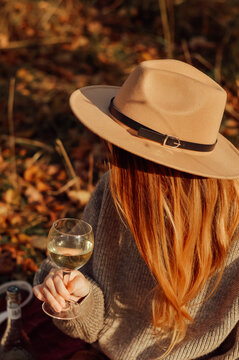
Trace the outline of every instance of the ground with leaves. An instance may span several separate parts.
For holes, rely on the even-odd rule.
[[[14,1],[0,0],[1,11],[0,28],[0,50],[1,54],[0,71],[0,227],[0,282],[18,278],[31,280],[37,268],[46,255],[45,246],[48,230],[54,220],[61,217],[80,217],[98,179],[106,169],[104,147],[100,140],[81,126],[70,111],[68,100],[70,95],[76,88],[88,85],[101,84],[121,85],[136,64],[144,60],[171,57],[193,64],[220,83],[228,93],[226,111],[220,131],[239,148],[239,71],[239,8],[237,0],[196,0],[192,2],[184,0],[130,0],[126,2],[103,0],[62,0],[40,1],[22,0]]]

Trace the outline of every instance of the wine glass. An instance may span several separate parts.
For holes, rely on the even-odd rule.
[[[94,243],[94,237],[91,225],[82,220],[71,218],[62,218],[64,219],[59,219],[54,222],[49,232],[47,242],[47,248],[49,256],[53,263],[59,268],[63,270],[63,278],[66,274],[70,275],[71,271],[81,268],[89,259],[93,251]],[[56,312],[48,302],[43,302],[42,307],[45,313],[50,316],[59,319],[66,319],[68,320],[77,317],[77,308],[76,303],[72,300],[66,301],[66,305],[61,312]]]

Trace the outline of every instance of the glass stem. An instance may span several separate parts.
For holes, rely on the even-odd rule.
[[[69,277],[70,279],[71,269],[65,268],[61,269],[63,270],[63,281],[65,276],[65,275],[69,275]]]

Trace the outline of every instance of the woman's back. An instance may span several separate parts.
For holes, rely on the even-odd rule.
[[[217,179],[192,175],[154,163],[136,156],[112,145],[112,157],[111,188],[116,205],[129,226],[141,255],[159,285],[155,287],[152,311],[154,328],[160,328],[162,332],[174,331],[175,340],[180,340],[184,336],[187,326],[187,320],[193,320],[187,312],[186,304],[196,296],[211,275],[218,273],[218,282],[223,271],[224,263],[236,230],[239,224],[239,180]]]
[[[134,240],[130,231],[120,218],[116,210],[109,188],[109,172],[101,180],[85,210],[84,219],[93,225],[95,236],[95,249],[92,257],[88,264],[83,268],[83,272],[88,278],[93,279],[95,298],[100,298],[100,289],[104,294],[105,308],[103,329],[97,328],[103,312],[99,310],[100,306],[95,306],[97,310],[88,321],[88,334],[80,333],[77,327],[73,336],[79,336],[87,341],[95,341],[97,337],[101,350],[111,359],[158,359],[163,354],[170,344],[170,336],[160,340],[155,333],[151,322],[153,291],[157,283],[139,253]],[[214,350],[228,337],[227,341],[221,351],[221,355],[228,350],[228,359],[234,359],[233,353],[238,354],[238,336],[237,323],[239,315],[238,292],[239,264],[239,234],[235,234],[235,238],[229,249],[222,278],[216,290],[210,295],[217,281],[217,275],[207,280],[202,288],[193,300],[188,304],[187,309],[194,322],[189,323],[186,335],[182,342],[176,346],[166,358],[167,360],[184,359],[195,359]],[[67,332],[68,325],[62,321],[57,321],[56,325],[62,330]]]

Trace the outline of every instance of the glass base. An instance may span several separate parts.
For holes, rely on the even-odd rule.
[[[57,312],[52,308],[50,304],[45,302],[42,304],[42,308],[45,313],[50,316],[56,319],[66,320],[70,320],[75,318],[79,316],[78,313],[78,308],[77,303],[71,301],[67,301],[69,302],[66,302],[66,309],[61,311],[62,312]]]

